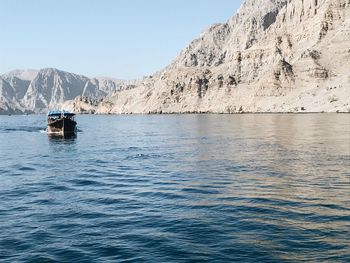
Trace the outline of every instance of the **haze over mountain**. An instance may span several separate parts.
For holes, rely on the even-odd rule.
[[[49,109],[60,108],[64,101],[80,98],[98,100],[105,97],[115,91],[123,87],[126,82],[111,78],[91,78],[51,68],[46,68],[38,71],[34,70],[15,70],[0,76],[0,113],[36,113],[45,112]]]
[[[63,106],[77,112],[106,113],[173,113],[196,112],[231,113],[240,112],[350,112],[350,4],[350,0],[246,0],[238,12],[227,23],[212,25],[184,49],[174,61],[162,71],[134,83],[127,88],[125,83],[112,80],[106,82],[52,69],[41,70],[36,74],[25,74],[34,78],[30,79],[9,74],[2,76],[0,80],[0,107],[3,113],[31,111],[40,112],[66,101]]]

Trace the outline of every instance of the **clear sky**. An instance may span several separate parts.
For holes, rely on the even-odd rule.
[[[178,53],[211,24],[225,22],[234,14],[243,0],[0,0],[0,74],[15,69],[36,69],[51,67],[92,77],[99,76],[106,76],[124,79],[138,78],[161,69],[172,61]]]

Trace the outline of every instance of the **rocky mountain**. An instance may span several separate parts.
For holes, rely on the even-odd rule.
[[[0,84],[1,105],[2,111],[32,111],[37,112],[65,101],[64,107],[76,112],[91,113],[176,113],[199,112],[228,113],[257,112],[350,112],[350,0],[246,0],[236,14],[225,23],[212,25],[184,49],[172,63],[163,70],[141,80],[128,84],[106,79],[89,79],[85,77],[50,69],[40,70],[32,80],[13,76],[1,77]]]
[[[34,79],[37,75],[39,71],[37,70],[31,69],[28,69],[24,70],[14,70],[7,73],[3,75],[4,78],[9,77],[15,77],[19,79],[25,80],[29,80],[30,81]]]
[[[210,27],[184,49],[174,61],[161,72],[143,80],[135,89],[118,91],[101,102],[85,103],[81,101],[69,102],[66,106],[78,112],[82,109],[94,110],[98,113],[166,113],[203,112],[225,113],[248,112],[350,112],[350,0],[246,0],[237,13],[226,24],[216,24]]]
[[[47,68],[38,71],[32,70],[16,70],[0,76],[0,113],[6,114],[21,113],[46,112],[48,109],[60,107],[63,102],[68,100],[72,100],[78,97],[91,100],[98,100],[103,98],[121,88],[126,84],[123,81],[110,78],[90,78],[80,75],[70,73],[51,68]]]

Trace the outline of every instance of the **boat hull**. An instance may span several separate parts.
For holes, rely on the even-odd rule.
[[[67,135],[75,135],[77,131],[76,125],[78,124],[73,120],[68,118],[61,118],[59,119],[53,120],[49,120],[48,122],[47,133],[50,135],[66,136]]]

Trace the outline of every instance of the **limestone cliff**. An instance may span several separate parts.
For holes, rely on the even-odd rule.
[[[350,0],[247,0],[236,14],[226,23],[211,26],[179,54],[177,58],[161,72],[145,79],[132,90],[121,90],[100,102],[87,102],[78,101],[66,103],[74,110],[79,111],[84,108],[91,109],[98,113],[161,113],[206,112],[223,113],[246,112],[350,112]]]
[[[184,49],[172,63],[161,71],[143,79],[129,83],[108,79],[90,79],[83,76],[51,69],[36,71],[20,71],[0,77],[0,112],[41,112],[63,103],[64,107],[79,113],[176,113],[199,112],[228,113],[253,112],[350,112],[350,0],[246,0],[236,14],[225,23],[212,25]]]

